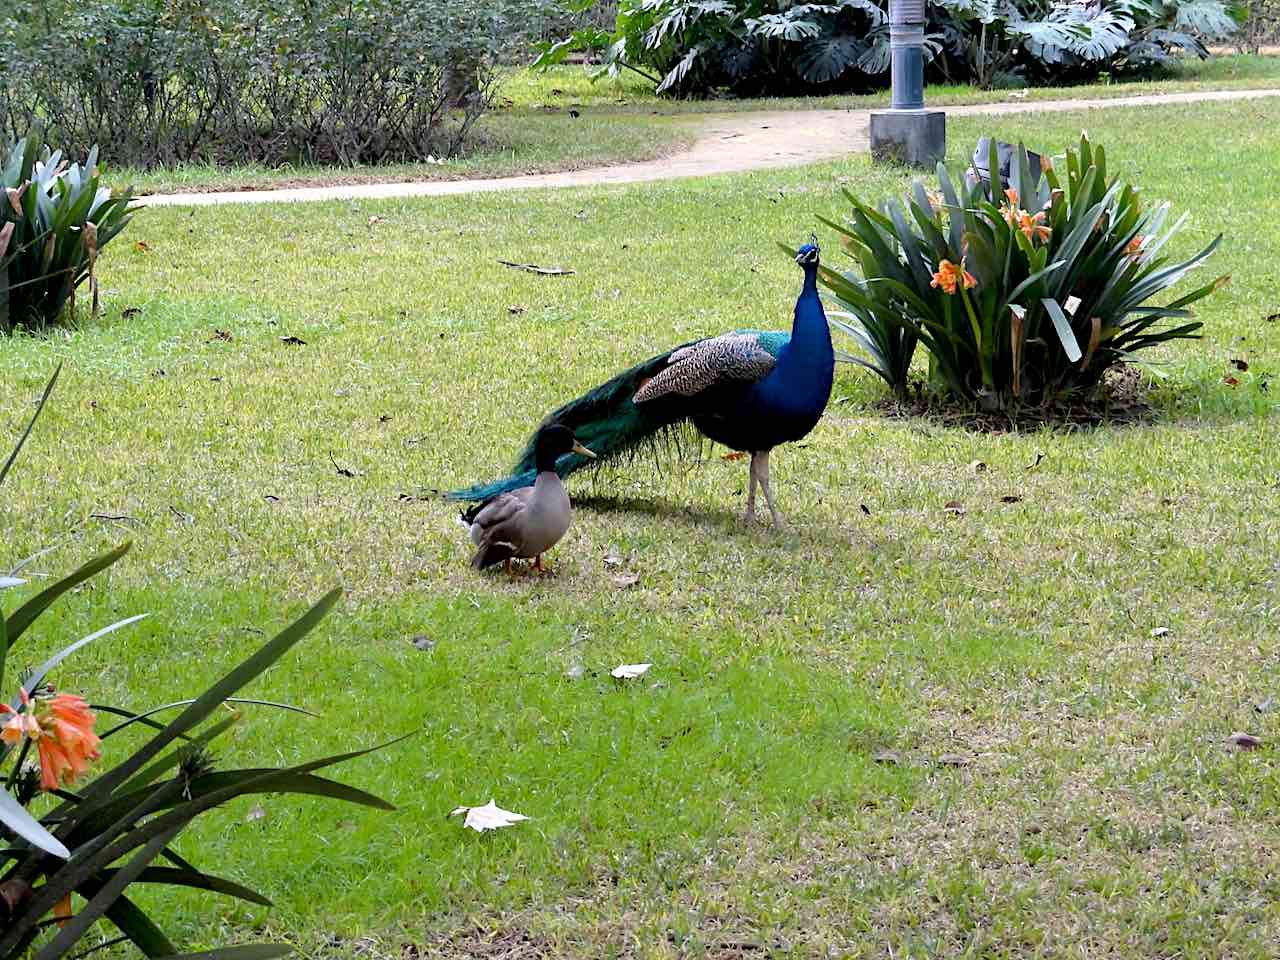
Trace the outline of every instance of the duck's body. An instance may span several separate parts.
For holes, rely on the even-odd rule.
[[[639,364],[551,413],[545,421],[567,424],[604,459],[628,451],[667,428],[688,420],[710,440],[752,455],[746,518],[754,518],[755,485],[762,485],[774,522],[781,523],[769,486],[769,452],[778,445],[802,439],[814,428],[826,408],[833,385],[835,357],[827,321],[817,291],[818,249],[815,242],[802,248],[797,257],[806,277],[796,304],[791,332],[743,330],[688,343]],[[479,499],[529,483],[533,444],[532,440],[511,477],[499,482],[452,492],[449,496],[464,500]],[[589,463],[582,457],[563,457],[556,468],[563,476]]]
[[[463,512],[460,518],[478,549],[472,560],[472,567],[482,569],[500,563],[508,563],[513,559],[534,559],[536,568],[542,569],[541,555],[558,543],[568,530],[571,522],[571,503],[561,479],[554,469],[556,460],[562,453],[576,452],[591,458],[591,452],[576,442],[571,431],[557,424],[539,432],[539,467],[533,484],[496,494]]]

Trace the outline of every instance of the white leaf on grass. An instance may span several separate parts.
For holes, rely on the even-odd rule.
[[[475,807],[459,806],[449,813],[449,817],[465,814],[464,827],[480,832],[499,829],[531,818],[526,816],[499,808],[492,798],[489,803],[483,806]]]
[[[618,679],[634,679],[643,676],[651,667],[651,663],[642,663],[638,664],[626,664],[620,665],[611,671],[611,676]]]
[[[1153,639],[1167,635],[1171,632],[1169,627],[1162,626],[1154,628],[1150,631],[1150,635]]]

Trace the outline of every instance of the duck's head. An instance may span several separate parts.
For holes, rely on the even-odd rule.
[[[596,455],[577,440],[572,430],[566,426],[556,423],[541,428],[535,440],[535,456],[536,468],[538,472],[554,470],[559,457],[572,452],[596,460]]]
[[[816,236],[811,234],[811,238],[809,242],[800,247],[796,255],[796,262],[803,268],[807,269],[811,267],[816,268],[819,262],[819,247]]]

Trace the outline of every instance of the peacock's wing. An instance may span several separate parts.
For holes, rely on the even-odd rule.
[[[764,334],[754,331],[740,331],[695,342],[672,352],[669,357],[667,365],[642,384],[634,395],[634,403],[639,404],[664,396],[675,395],[690,397],[729,383],[752,383],[764,378],[773,370],[780,345],[771,341],[778,335]]]

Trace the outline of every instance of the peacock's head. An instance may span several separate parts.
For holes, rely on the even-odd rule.
[[[816,235],[811,234],[810,242],[805,244],[797,250],[796,262],[805,269],[811,266],[816,266],[819,262],[819,244],[818,246]]]
[[[535,441],[535,451],[536,469],[540,472],[553,469],[559,456],[573,452],[595,460],[596,455],[579,442],[570,428],[555,422],[540,429]]]

